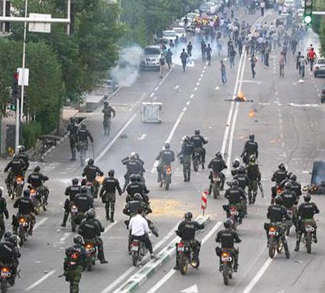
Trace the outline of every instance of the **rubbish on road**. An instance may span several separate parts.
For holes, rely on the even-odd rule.
[[[142,105],[142,122],[147,123],[161,123],[162,107],[162,103],[158,102],[143,102]]]
[[[256,113],[252,108],[249,112],[248,116],[251,118],[254,118],[256,115]]]

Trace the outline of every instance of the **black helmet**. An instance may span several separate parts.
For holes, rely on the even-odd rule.
[[[142,180],[142,176],[139,174],[134,175],[136,176],[136,181],[141,182]]]
[[[134,174],[133,173],[130,177],[130,181],[133,182],[137,181],[136,180],[136,175]]]
[[[38,172],[42,169],[38,166],[37,166],[34,168],[34,172]]]
[[[25,189],[23,193],[24,197],[29,197],[30,195],[30,190],[29,189]]]
[[[245,172],[245,167],[244,166],[240,166],[238,169],[238,173],[240,174],[244,174]]]
[[[251,163],[255,163],[256,162],[256,158],[255,155],[251,155],[249,159],[250,164]]]
[[[195,130],[194,134],[195,132],[195,135],[200,135],[200,130]]]
[[[108,173],[109,176],[114,176],[115,172],[112,168]]]
[[[83,194],[87,194],[88,192],[88,187],[84,185],[84,186],[81,187],[81,193]]]
[[[219,151],[218,151],[215,156],[219,158],[223,157],[222,156],[221,152]]]
[[[12,158],[14,160],[19,160],[20,159],[18,154],[16,153],[15,153]]]
[[[75,179],[72,179],[72,184],[75,185],[79,183],[78,179],[77,178],[73,178]]]
[[[239,181],[236,179],[232,180],[232,181],[231,185],[234,186],[239,186]]]
[[[233,168],[238,168],[240,165],[240,160],[237,158],[235,158],[232,164]]]
[[[86,129],[86,125],[83,121],[83,123],[81,123],[81,127],[82,129]]]
[[[109,104],[106,100],[104,103],[104,106],[108,106]],[[105,97],[105,96],[104,95],[104,97]]]
[[[187,220],[191,220],[193,216],[191,212],[186,212],[184,216],[185,219]]]
[[[24,152],[25,152],[25,146],[21,145],[18,146],[19,153]]]
[[[168,142],[166,142],[164,146],[165,149],[170,149],[170,143]]]
[[[85,214],[85,216],[87,220],[94,219],[95,217],[95,210],[91,208],[91,209],[88,210]]]
[[[94,159],[90,158],[92,159],[88,159],[88,165],[91,165],[91,167],[94,163]]]
[[[143,200],[142,195],[139,193],[135,193],[134,196],[134,200],[140,201]]]
[[[13,234],[9,231],[6,231],[4,234],[4,239],[5,241],[9,241],[9,240],[12,235]]]
[[[249,140],[254,140],[255,139],[255,135],[254,134],[250,134],[249,136]]]
[[[285,167],[283,163],[280,163],[278,166],[279,169],[281,170],[285,170]]]
[[[134,159],[134,161],[137,157],[136,158],[136,153],[134,152],[133,151],[130,155],[130,159]]]
[[[183,139],[183,141],[188,142],[190,140],[189,136],[185,136]]]
[[[74,236],[73,240],[75,244],[79,244],[82,245],[84,244],[84,240],[82,236],[78,234]]]
[[[311,198],[311,197],[310,193],[308,193],[304,195],[304,201],[306,202],[310,202]]]
[[[293,185],[289,182],[286,182],[284,186],[285,189],[287,190],[291,190],[292,186]]]
[[[17,235],[11,235],[9,239],[8,240],[15,245],[19,245],[17,244],[20,243],[21,240],[20,239]]]
[[[0,187],[0,197],[2,197],[3,193],[3,189],[4,188]]]
[[[297,176],[294,174],[292,174],[290,178],[292,181],[296,181],[297,180]]]
[[[287,178],[290,179],[290,178],[293,174],[290,170],[287,174]]]
[[[224,226],[226,229],[231,227],[231,226],[233,223],[233,221],[229,218],[227,218],[224,222]]]
[[[282,203],[282,197],[278,195],[278,196],[275,197],[275,204],[281,205]]]

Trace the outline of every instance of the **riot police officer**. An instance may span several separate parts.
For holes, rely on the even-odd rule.
[[[243,216],[244,218],[245,212],[245,208],[243,205],[246,199],[246,195],[243,189],[239,187],[239,183],[238,180],[234,179],[231,184],[231,187],[226,190],[225,194],[225,198],[228,199],[228,203],[227,216],[229,219],[230,215],[229,208],[231,205],[237,207],[239,215],[239,223],[241,223]]]
[[[218,173],[220,177],[221,181],[221,184],[220,189],[223,190],[224,188],[225,176],[222,172],[223,170],[227,168],[227,166],[224,160],[220,151],[218,151],[215,156],[210,162],[208,166],[208,168],[212,169],[212,171]]]
[[[38,166],[37,165],[34,169],[34,170],[28,177],[28,178],[27,182],[31,184],[31,186],[38,190],[40,194],[44,195],[44,205],[47,205],[49,193],[49,191],[47,187],[43,185],[43,182],[49,180],[49,178],[41,173],[40,172],[41,168]]]
[[[186,135],[183,139],[182,148],[178,156],[180,159],[180,161],[183,166],[183,168],[184,182],[188,182],[190,181],[191,171],[191,159],[195,146],[193,142],[191,142],[190,138],[187,136]]]
[[[248,192],[249,204],[254,204],[256,200],[258,185],[261,180],[261,175],[258,164],[256,162],[256,157],[252,154],[249,160],[249,164],[246,167],[246,173],[249,179]]]
[[[275,182],[275,187],[274,185],[271,189],[272,195],[272,199],[274,199],[276,197],[277,193],[277,189],[280,185],[282,181],[286,179],[288,173],[283,163],[280,163],[278,166],[278,170],[276,170],[272,176],[271,181],[274,182]]]
[[[29,158],[26,152],[26,150],[25,146],[21,145],[19,147],[18,145],[18,150],[19,150],[18,154],[20,159],[23,160],[24,164],[24,172],[28,169],[29,165]]]
[[[195,135],[190,138],[191,142],[193,142],[195,146],[196,150],[197,148],[200,154],[201,154],[202,160],[202,169],[204,169],[205,160],[206,152],[205,148],[202,146],[208,143],[208,141],[201,135],[200,134],[200,130],[196,129],[194,133]]]
[[[93,202],[92,198],[88,195],[88,190],[86,186],[82,186],[81,189],[81,193],[76,195],[74,199],[74,202],[78,209],[78,213],[76,221],[75,220],[76,224],[79,224],[84,216],[85,213],[91,208],[93,208]]]
[[[243,157],[243,161],[246,165],[249,163],[249,159],[253,154],[256,158],[257,159],[258,157],[258,144],[255,140],[255,136],[254,134],[250,134],[249,136],[249,140],[245,143],[243,151],[241,155],[242,159]]]
[[[170,166],[173,161],[174,163],[175,157],[174,150],[173,152],[170,148],[170,144],[167,142],[166,142],[163,149],[156,158],[159,162],[157,167],[158,177],[158,182],[161,182],[161,187],[162,185],[162,175],[164,171],[165,166]]]
[[[77,132],[77,139],[78,145],[77,149],[80,153],[81,166],[84,166],[85,162],[86,153],[88,148],[88,138],[93,144],[93,138],[89,131],[87,130],[86,125],[87,124],[83,123],[82,122],[81,127]]]
[[[7,204],[6,200],[3,196],[3,189],[4,188],[0,187],[0,240],[1,240],[3,235],[5,231],[5,223],[4,218],[5,216],[7,220],[9,217],[9,213],[7,209]]]
[[[138,161],[135,153],[132,153],[130,157],[127,157],[122,160],[122,164],[126,166],[127,170],[125,176],[124,174],[125,182],[123,189],[123,193],[124,192],[129,182],[131,174],[141,174],[143,166],[140,165],[142,164]]]
[[[71,161],[75,161],[76,159],[77,138],[78,126],[76,120],[72,116],[70,119],[70,122],[67,127],[67,131],[69,132],[69,136],[70,146],[72,157],[70,160]]]
[[[9,170],[8,174],[5,180],[6,186],[8,190],[9,196],[12,192],[13,182],[13,179],[17,176],[24,176],[25,164],[23,160],[19,158],[19,156],[18,154],[14,154],[11,161],[8,163],[4,170],[4,172],[7,172]]]
[[[94,192],[94,198],[97,198],[98,194],[99,187],[99,183],[96,179],[96,177],[97,175],[102,176],[105,174],[100,170],[100,168],[94,165],[94,159],[89,159],[88,162],[87,166],[85,167],[83,171],[82,176],[85,176],[87,181],[93,184]]]

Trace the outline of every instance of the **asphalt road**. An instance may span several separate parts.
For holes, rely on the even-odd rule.
[[[223,150],[229,166],[232,160],[240,154],[249,133],[255,133],[260,149],[259,162],[266,196],[264,200],[259,197],[255,205],[249,207],[248,216],[239,228],[239,234],[243,241],[240,245],[239,271],[228,287],[224,286],[218,268],[218,260],[214,251],[214,238],[225,216],[222,208],[223,198],[216,200],[209,198],[207,212],[212,220],[197,236],[202,242],[200,270],[190,269],[187,277],[171,270],[175,262],[174,257],[162,267],[146,282],[141,285],[137,292],[179,292],[190,287],[185,293],[222,291],[235,293],[264,292],[276,293],[281,292],[324,292],[325,284],[319,271],[324,270],[324,217],[322,213],[318,217],[319,244],[313,246],[313,254],[307,255],[303,247],[299,253],[293,252],[295,235],[289,236],[290,260],[279,254],[273,261],[269,261],[266,249],[266,238],[263,225],[270,198],[271,176],[280,162],[284,162],[297,176],[302,185],[309,183],[312,162],[322,158],[324,151],[324,131],[320,124],[324,117],[324,106],[320,104],[319,93],[322,79],[315,79],[308,71],[304,82],[300,82],[291,56],[286,66],[284,79],[279,77],[278,59],[279,49],[270,56],[270,68],[266,69],[262,64],[257,64],[257,77],[252,80],[248,58],[237,59],[235,68],[231,69],[227,63],[228,84],[221,85],[219,59],[214,55],[211,67],[198,60],[183,73],[178,64],[161,80],[156,72],[142,72],[133,87],[121,89],[111,100],[111,105],[117,109],[117,116],[112,123],[112,132],[109,138],[103,136],[101,108],[87,119],[88,127],[94,136],[96,164],[106,172],[113,167],[122,184],[125,169],[120,160],[135,150],[145,162],[147,184],[150,190],[150,197],[153,213],[150,217],[159,229],[160,238],[151,237],[156,253],[167,245],[175,236],[173,232],[184,213],[189,210],[197,217],[200,213],[200,191],[208,187],[208,170],[201,170],[192,176],[191,182],[183,183],[182,169],[178,162],[173,163],[173,182],[169,191],[162,191],[156,183],[155,158],[166,140],[170,141],[172,150],[179,151],[181,139],[184,135],[191,135],[197,127],[209,140],[207,147],[207,160],[212,159],[217,150]],[[49,186],[51,194],[49,210],[37,217],[37,227],[33,236],[21,249],[22,255],[20,261],[21,277],[9,292],[68,292],[68,283],[57,277],[62,273],[64,251],[72,242],[73,234],[69,226],[61,228],[65,188],[73,177],[80,177],[82,170],[78,162],[71,163],[67,140],[46,157],[47,162],[41,165],[43,171],[50,176]],[[99,201],[95,204],[98,217],[106,228],[102,238],[109,265],[95,265],[93,272],[84,272],[80,286],[80,292],[113,292],[140,268],[133,268],[127,252],[127,231],[123,222],[126,218],[121,211],[125,203],[125,194],[117,200],[116,221],[112,224],[104,219],[104,208]],[[163,103],[163,122],[159,124],[145,124],[141,122],[141,101],[154,101]],[[247,98],[254,102],[234,103],[228,101],[240,89]],[[313,198],[323,212],[325,207],[321,196]],[[257,19],[257,15],[244,18],[252,23]],[[275,16],[267,15],[266,20],[271,21]]]

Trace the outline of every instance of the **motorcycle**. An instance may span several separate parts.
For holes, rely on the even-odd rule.
[[[18,220],[18,235],[20,239],[20,241],[19,245],[22,246],[23,246],[24,242],[27,241],[27,238],[29,234],[28,232],[29,228],[29,222],[28,222],[26,217],[22,216],[20,216]]]
[[[274,258],[275,256],[275,252],[281,253],[284,247],[283,241],[281,235],[280,227],[273,223],[270,223],[268,230],[269,239],[268,242],[269,252],[269,256],[270,258]]]
[[[221,180],[220,176],[218,172],[213,172],[212,177],[212,190],[214,199],[218,199],[217,198],[220,194]]]
[[[193,168],[195,172],[197,172],[199,168],[199,164],[200,165],[202,164],[203,167],[202,158],[202,156],[198,148],[195,148],[193,154],[192,161],[193,159]]]
[[[235,205],[223,205],[224,212],[225,210],[226,212],[228,217],[232,220],[232,224],[230,228],[233,230],[236,230],[238,225],[241,224],[241,220],[240,215],[238,209]]]
[[[9,192],[11,199],[17,198],[21,196],[22,194],[24,183],[24,176],[18,175],[16,175],[14,180],[13,183],[13,189]]]
[[[164,186],[165,190],[168,190],[171,183],[171,176],[172,174],[171,165],[165,165],[164,168],[162,179],[162,185]]]
[[[198,268],[200,264],[199,259],[195,253],[191,248],[189,241],[185,241],[181,240],[177,245],[177,249],[179,258],[179,266],[181,274],[184,275],[187,273],[189,263],[193,268],[197,269]]]
[[[138,261],[141,261],[143,256],[146,254],[147,250],[144,243],[141,241],[137,239],[133,239],[131,243],[130,252],[131,250],[132,262],[133,266],[137,266]]]
[[[0,269],[0,282],[1,292],[3,293],[7,292],[7,290],[9,286],[13,286],[15,281],[15,278],[12,273],[12,269],[8,266],[1,266]]]
[[[291,209],[287,209],[287,213],[290,219],[288,221],[287,219],[285,223],[286,225],[286,236],[289,236],[290,234],[290,230],[293,225],[294,211],[292,207]]]
[[[40,211],[42,207],[45,212],[47,209],[45,202],[45,195],[42,193],[37,189],[31,186],[29,186],[30,193],[30,197],[34,206],[34,211],[35,215],[37,215],[41,212]]]
[[[302,238],[307,250],[307,253],[311,253],[312,238],[313,232],[314,234],[315,229],[311,223],[306,220],[305,220],[303,224],[303,238]]]
[[[221,270],[223,277],[224,283],[225,285],[229,285],[229,279],[232,279],[233,271],[233,257],[229,251],[225,249],[222,249],[221,256],[221,261],[222,265],[221,266]]]
[[[88,182],[86,178],[83,178],[81,182],[82,187],[83,186],[86,186],[88,190],[88,194],[91,198],[93,202],[95,197],[96,198],[97,198],[96,191],[96,189],[93,183],[94,182],[89,181]],[[98,189],[97,192],[98,194]]]
[[[78,213],[78,209],[76,205],[75,204],[71,204],[70,211],[70,217],[72,232],[75,232],[76,231],[76,227],[77,225],[75,221],[76,218]]]
[[[95,262],[97,258],[97,248],[94,243],[90,242],[86,242],[84,246],[86,251],[86,267],[88,271],[92,271],[92,266],[95,265]]]

